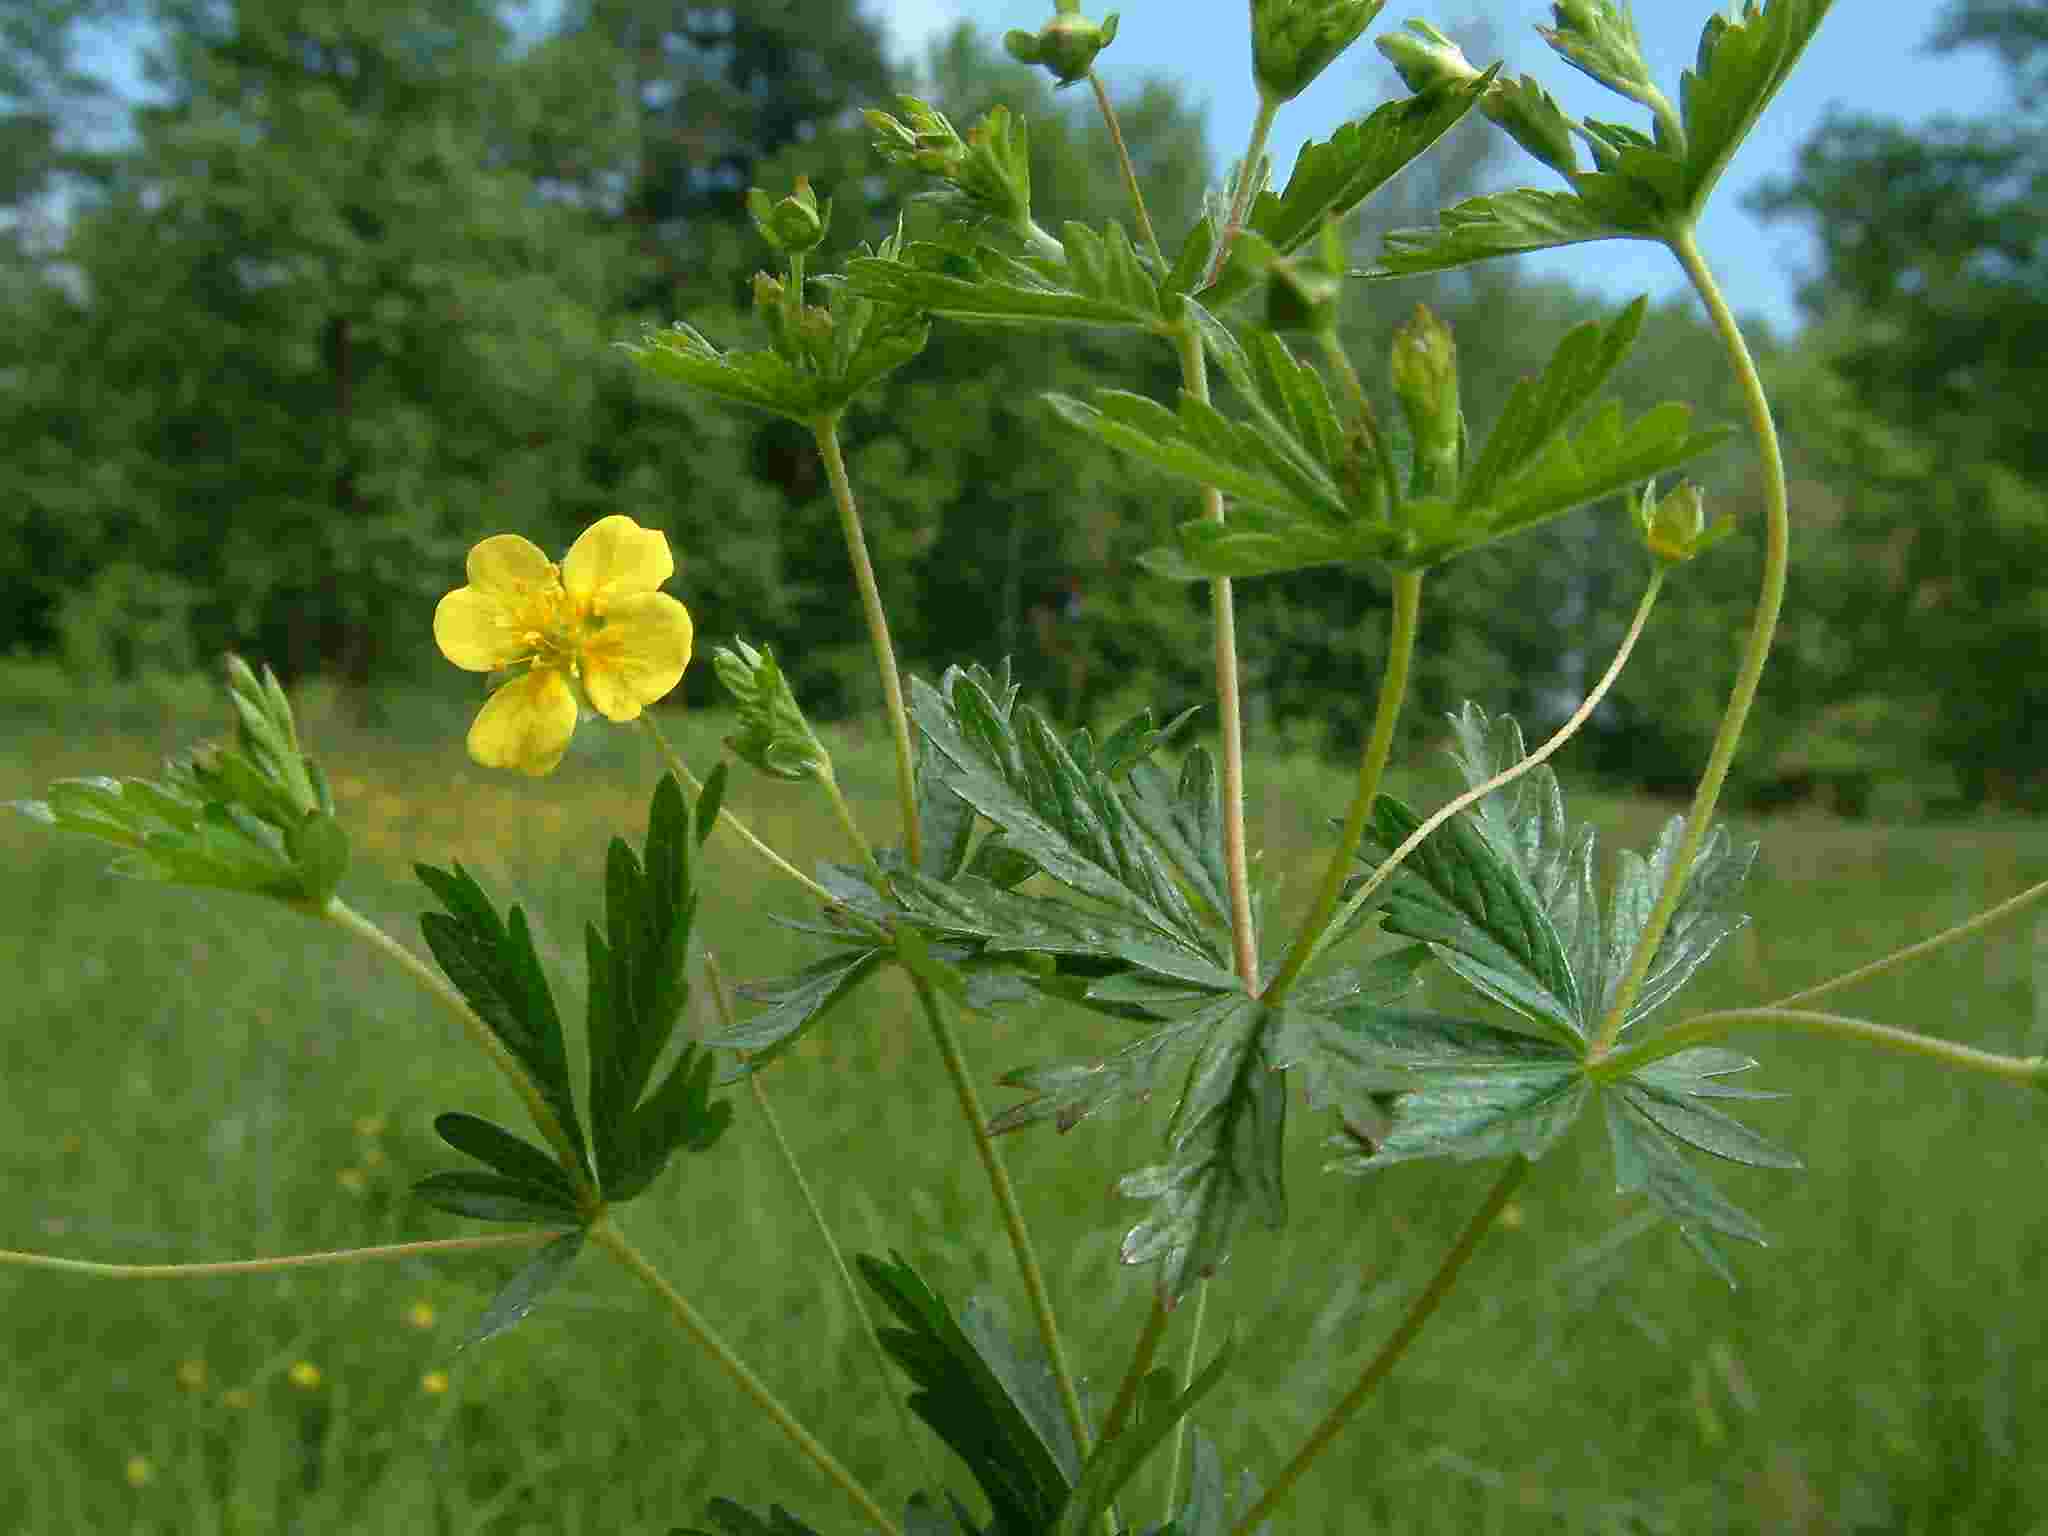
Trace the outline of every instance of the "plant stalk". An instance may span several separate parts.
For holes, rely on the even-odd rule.
[[[2009,1056],[1849,1016],[1779,1007],[1757,1007],[1698,1014],[1648,1040],[1614,1053],[1588,1071],[1599,1079],[1620,1079],[1653,1062],[1695,1046],[1706,1044],[1742,1028],[1772,1028],[1814,1033],[1865,1044],[2038,1088],[2048,1087],[2048,1058]]]
[[[1185,1467],[1190,1420],[1184,1414],[1174,1426],[1174,1445],[1168,1465],[1169,1477],[1162,1521],[1171,1520],[1178,1506]],[[1199,1362],[1199,1352],[1209,1296],[1209,1282],[1205,1280],[1198,1285],[1195,1308],[1179,1385],[1183,1392],[1194,1382]]]
[[[1661,590],[1664,574],[1661,568],[1652,575],[1629,629],[1605,673],[1571,717],[1538,749],[1489,780],[1460,795],[1432,814],[1383,862],[1343,906],[1316,941],[1317,953],[1331,935],[1342,932],[1357,912],[1372,898],[1435,830],[1454,815],[1505,786],[1549,759],[1584,725],[1618,677],[1639,638]]]
[[[1231,1536],[1249,1536],[1272,1514],[1318,1455],[1325,1450],[1414,1340],[1450,1290],[1481,1239],[1518,1188],[1530,1166],[1525,1158],[1513,1156],[1478,1212],[1474,1215],[1440,1264],[1428,1287],[1412,1304],[1407,1315],[1365,1369],[1356,1385],[1332,1408],[1270,1488],[1236,1524]]]
[[[1673,916],[1698,853],[1708,833],[1717,801],[1735,754],[1770,651],[1785,590],[1789,553],[1788,494],[1782,455],[1767,396],[1741,330],[1688,228],[1670,238],[1670,246],[1703,302],[1724,345],[1741,388],[1762,468],[1766,518],[1766,547],[1761,589],[1743,659],[1689,812],[1683,837],[1656,903],[1634,949],[1629,968],[1593,1041],[1589,1059],[1595,1062],[1613,1048],[1628,1010],[1639,992]]]
[[[2009,917],[2017,915],[2048,896],[2048,881],[2044,881],[1942,932],[1824,982],[1772,1001],[1764,1006],[1775,1009],[1789,1008],[1810,1002],[1838,989],[1862,982],[1933,953],[1949,945],[1982,932]]]
[[[1150,1370],[1170,1317],[1169,1311],[1161,1295],[1155,1290],[1147,1318],[1134,1349],[1133,1356],[1104,1424],[1102,1438],[1105,1443],[1115,1438],[1125,1427],[1134,1409],[1140,1384]]]
[[[946,1015],[942,999],[929,981],[915,969],[906,968],[942,1061],[955,1090],[960,1110],[970,1130],[1004,1224],[1078,1454],[1085,1460],[1091,1442],[1075,1382],[1066,1360],[1053,1307],[1012,1181],[987,1126],[987,1119],[955,1033]]]
[[[1422,576],[1420,571],[1401,569],[1393,572],[1393,603],[1386,665],[1383,673],[1373,726],[1362,754],[1353,799],[1310,910],[1282,966],[1261,997],[1271,1007],[1279,1004],[1318,949],[1318,943],[1339,903],[1391,754],[1396,727],[1407,689],[1417,633]]]
[[[1250,135],[1247,149],[1234,184],[1231,209],[1225,228],[1218,232],[1217,245],[1202,283],[1205,288],[1213,284],[1222,270],[1235,239],[1244,226],[1245,219],[1261,186],[1260,168],[1266,153],[1266,146],[1280,103],[1262,93],[1260,104]]]
[[[1229,578],[1216,578],[1210,582],[1215,669],[1221,739],[1221,793],[1225,866],[1235,969],[1249,992],[1258,987],[1257,949],[1250,899],[1244,812],[1244,759],[1241,698],[1232,588]],[[1206,359],[1198,333],[1184,325],[1177,339],[1185,386],[1191,396],[1206,403],[1209,399]],[[1218,523],[1224,522],[1223,497],[1216,487],[1202,487],[1203,517]]]
[[[1141,188],[1112,103],[1100,76],[1091,68],[1088,78],[1117,156],[1128,196],[1131,201],[1139,232],[1155,262],[1161,279],[1170,270],[1151,222]]]
[[[600,1198],[588,1175],[582,1155],[528,1073],[451,983],[372,921],[335,896],[321,916],[373,947],[410,976],[457,1018],[473,1042],[490,1058],[526,1107],[537,1129],[555,1150],[561,1165],[574,1183],[580,1209],[595,1211]]]
[[[841,1489],[873,1528],[893,1536],[903,1536],[900,1529],[866,1488],[825,1449],[706,1323],[689,1303],[612,1224],[609,1216],[601,1216],[587,1228],[590,1239],[602,1247],[661,1300],[682,1329],[827,1479]]]
[[[921,864],[921,839],[914,788],[914,746],[899,671],[884,610],[840,446],[836,416],[827,415],[813,422],[814,433],[828,474],[868,628],[894,743],[898,796],[903,823],[903,845],[908,863],[914,868]]]
[[[0,1250],[0,1266],[51,1270],[83,1276],[120,1279],[182,1279],[270,1273],[293,1269],[326,1267],[382,1260],[535,1245],[563,1236],[568,1229],[544,1228],[520,1231],[261,1258],[177,1264],[124,1264],[79,1260],[35,1253]]]
[[[746,1077],[756,1109],[766,1124],[781,1160],[793,1183],[840,1279],[855,1316],[860,1321],[884,1396],[892,1403],[905,1445],[915,1445],[924,1481],[931,1482],[931,1471],[923,1439],[910,1419],[905,1397],[896,1390],[891,1364],[862,1293],[767,1095],[759,1072],[749,1072]],[[728,1034],[736,1022],[729,989],[714,955],[707,950],[703,958],[716,1012]]]
[[[748,849],[772,868],[801,885],[821,902],[829,906],[838,906],[838,901],[827,889],[800,871],[755,834],[731,811],[721,806],[717,823],[734,833]],[[702,792],[702,785],[670,744],[653,719],[650,711],[642,711],[641,720],[688,792],[693,808]]]

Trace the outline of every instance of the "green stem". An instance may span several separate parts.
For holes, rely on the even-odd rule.
[[[1244,769],[1242,711],[1232,588],[1228,578],[1216,578],[1210,582],[1214,657],[1222,754],[1221,773],[1224,856],[1235,969],[1249,992],[1258,985],[1258,964],[1250,897],[1244,814]],[[1198,333],[1184,326],[1177,339],[1185,386],[1191,397],[1206,403],[1209,399],[1206,359]],[[1202,487],[1203,516],[1212,522],[1224,522],[1223,496],[1216,487]]]
[[[888,889],[888,879],[867,839],[861,831],[851,809],[829,768],[815,778],[823,789],[842,829],[879,889]]]
[[[1184,1415],[1174,1428],[1174,1446],[1169,1465],[1169,1477],[1165,1507],[1161,1521],[1170,1521],[1178,1507],[1187,1451],[1187,1436],[1191,1421]],[[1196,1301],[1180,1384],[1182,1391],[1193,1383],[1199,1362],[1199,1352],[1209,1294],[1209,1284],[1205,1279],[1198,1287]]]
[[[735,834],[749,850],[777,871],[801,885],[820,901],[829,906],[837,906],[837,899],[827,889],[801,872],[756,835],[731,811],[721,807],[717,823]],[[654,721],[650,712],[643,711],[641,719],[688,793],[693,806],[701,795],[702,785],[671,745]]]
[[[262,1258],[179,1264],[123,1264],[78,1260],[34,1253],[0,1250],[0,1266],[51,1270],[83,1276],[122,1279],[182,1279],[269,1273],[302,1268],[327,1267],[381,1260],[534,1245],[563,1236],[566,1229],[537,1229],[512,1232]]]
[[[486,1054],[522,1100],[537,1128],[557,1153],[559,1161],[574,1183],[580,1209],[595,1211],[600,1199],[588,1176],[582,1155],[526,1070],[451,983],[383,929],[335,897],[321,916],[373,947],[413,978],[457,1019],[475,1044]]]
[[[897,663],[884,610],[840,446],[836,416],[822,416],[813,423],[814,433],[828,474],[868,628],[894,742],[899,802],[903,821],[903,845],[909,865],[915,869],[921,862],[921,841],[915,797],[913,741]]]
[[[845,1493],[871,1526],[891,1536],[902,1536],[900,1529],[870,1493],[806,1429],[703,1320],[689,1303],[612,1224],[608,1216],[601,1216],[587,1229],[590,1239],[602,1247],[661,1300],[682,1329],[826,1477]]]
[[[1088,77],[1117,156],[1128,196],[1131,200],[1138,229],[1156,264],[1161,279],[1170,270],[1151,222],[1141,188],[1121,130],[1119,121],[1101,78],[1091,69]]]
[[[1901,949],[1890,955],[1764,1005],[1771,1008],[1786,1008],[1810,1002],[1832,991],[1861,982],[1933,953],[1946,946],[1982,932],[2007,918],[2018,914],[2048,895],[2048,881],[2044,881],[1999,904],[1931,937]]]
[[[1682,840],[1655,905],[1635,947],[1629,967],[1594,1040],[1589,1058],[1596,1061],[1612,1048],[1628,1010],[1638,994],[1675,911],[1699,849],[1707,836],[1717,801],[1738,746],[1772,644],[1785,589],[1789,552],[1788,493],[1781,450],[1764,387],[1739,327],[1699,251],[1691,229],[1673,235],[1669,244],[1705,305],[1722,340],[1739,383],[1761,463],[1766,517],[1766,551],[1759,597],[1745,654],[1691,807]]]
[[[1441,1262],[1430,1283],[1348,1393],[1332,1408],[1273,1484],[1236,1525],[1231,1536],[1250,1536],[1276,1509],[1317,1456],[1325,1450],[1417,1336],[1449,1291],[1485,1233],[1508,1203],[1530,1167],[1526,1159],[1514,1156],[1480,1208]]]
[[[854,1314],[859,1319],[883,1393],[891,1401],[905,1445],[915,1445],[925,1483],[932,1480],[923,1437],[910,1418],[905,1399],[897,1390],[892,1367],[861,1291],[768,1098],[759,1072],[748,1072],[747,1080],[756,1109],[768,1128],[782,1162],[797,1189],[813,1225],[839,1277]],[[730,991],[714,955],[707,951],[703,958],[712,996],[721,1024],[728,1033],[736,1026]]]
[[[1221,231],[1202,286],[1207,287],[1215,282],[1260,187],[1260,170],[1271,128],[1281,103],[1262,94],[1260,106],[1251,131],[1247,149],[1234,184],[1231,210],[1225,228]]]
[[[1053,1308],[1012,1181],[987,1126],[987,1118],[939,994],[925,977],[910,969],[909,976],[946,1071],[954,1087],[962,1117],[967,1123],[1001,1215],[1077,1451],[1085,1461],[1091,1439],[1073,1376],[1067,1364]]]
[[[1395,731],[1407,688],[1417,632],[1422,572],[1402,569],[1393,574],[1393,603],[1387,660],[1382,678],[1373,726],[1362,755],[1353,799],[1310,911],[1278,973],[1262,994],[1268,1006],[1279,1004],[1319,947],[1319,941],[1339,903],[1391,754]]]
[[[1709,1043],[1739,1029],[1761,1027],[1794,1030],[1858,1042],[2035,1087],[2048,1087],[2048,1058],[2008,1056],[1849,1016],[1779,1007],[1758,1007],[1699,1014],[1637,1045],[1613,1053],[1588,1072],[1602,1080],[1619,1079],[1651,1063],[1691,1047]]]
[[[1554,755],[1588,720],[1618,677],[1645,627],[1663,583],[1664,573],[1661,567],[1653,573],[1630,626],[1607,671],[1568,720],[1541,747],[1492,778],[1453,799],[1430,816],[1380,864],[1329,923],[1315,942],[1318,954],[1329,935],[1340,932],[1402,866],[1406,860],[1444,821],[1537,767]]]
[[[1102,1438],[1105,1443],[1115,1438],[1125,1427],[1134,1409],[1140,1384],[1151,1368],[1170,1316],[1163,1297],[1155,1290],[1149,1313],[1134,1349],[1133,1356],[1104,1424]]]

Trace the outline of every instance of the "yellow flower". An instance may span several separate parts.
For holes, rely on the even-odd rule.
[[[367,1180],[363,1171],[355,1167],[345,1167],[337,1172],[336,1181],[341,1188],[352,1194],[361,1194],[367,1186]]]
[[[309,1361],[299,1360],[290,1367],[287,1373],[287,1378],[294,1387],[309,1391],[317,1389],[322,1382],[322,1374],[319,1368]]]
[[[204,1359],[189,1358],[178,1363],[175,1374],[178,1387],[188,1391],[199,1391],[206,1387],[208,1379],[208,1370]]]
[[[467,557],[468,585],[444,596],[435,612],[436,643],[449,661],[467,670],[489,672],[526,665],[529,669],[498,688],[477,716],[466,739],[471,758],[486,766],[514,768],[533,776],[549,774],[560,762],[577,722],[579,686],[593,709],[616,722],[629,721],[677,685],[692,655],[693,623],[682,602],[657,590],[676,568],[664,533],[640,527],[624,514],[598,520],[578,538],[559,567],[526,538],[506,533],[479,542]]]
[[[220,1397],[221,1406],[231,1409],[240,1410],[249,1408],[253,1402],[253,1396],[246,1388],[236,1387],[224,1390]]]
[[[152,1463],[145,1456],[134,1455],[127,1460],[124,1470],[125,1479],[132,1488],[139,1489],[144,1487],[152,1480],[154,1471]]]
[[[417,1330],[425,1330],[433,1328],[436,1318],[434,1308],[427,1300],[417,1300],[406,1310],[405,1319],[407,1325]]]
[[[420,1384],[422,1391],[430,1395],[440,1395],[446,1392],[450,1386],[449,1378],[444,1371],[434,1370],[423,1374]]]

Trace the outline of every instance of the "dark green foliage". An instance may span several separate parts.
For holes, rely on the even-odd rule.
[[[1051,1530],[1081,1474],[1078,1455],[1046,1383],[1035,1380],[1000,1331],[984,1319],[971,1333],[905,1262],[858,1254],[855,1264],[899,1325],[881,1330],[882,1344],[914,1383],[909,1405],[965,1463],[991,1506],[993,1536],[1033,1536]]]
[[[1153,1370],[1139,1384],[1133,1417],[1120,1434],[1099,1444],[1090,1455],[1052,1536],[1081,1536],[1095,1529],[1126,1484],[1164,1446],[1178,1425],[1222,1378],[1234,1351],[1234,1341],[1228,1341],[1182,1391],[1172,1370]]]

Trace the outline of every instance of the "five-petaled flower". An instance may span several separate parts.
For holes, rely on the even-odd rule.
[[[575,728],[581,694],[596,711],[616,722],[630,721],[677,685],[692,655],[693,623],[682,602],[657,590],[676,569],[665,535],[614,514],[585,529],[558,567],[527,539],[513,534],[496,535],[476,544],[467,557],[468,585],[444,595],[435,612],[434,637],[443,654],[458,667],[481,672],[527,667],[494,692],[475,719],[466,739],[470,756],[480,764],[544,776],[558,765]]]

